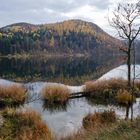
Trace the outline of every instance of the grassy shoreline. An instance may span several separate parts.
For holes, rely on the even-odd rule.
[[[95,112],[95,114],[88,114],[83,120],[83,126],[85,129],[83,129],[76,134],[71,135],[60,139],[63,140],[113,140],[139,140],[140,134],[140,117],[138,117],[132,122],[129,120],[125,121],[125,120],[116,119],[116,115],[114,111],[106,112],[101,113]],[[7,108],[0,111],[0,116],[4,117],[0,129],[0,140],[14,140],[12,139],[19,140],[33,140],[31,139],[40,140],[56,140],[59,138],[52,138],[52,135],[48,128],[47,124],[42,121],[41,116],[32,110],[22,112],[22,110],[18,111],[12,108]],[[85,90],[88,94],[90,91],[89,98],[103,101],[107,101],[111,99],[114,103],[116,102],[125,104],[125,106],[129,105],[134,101],[131,101],[131,93],[127,89],[127,81],[122,79],[112,79],[110,80],[98,81],[94,82],[86,83],[86,87]],[[46,86],[42,91],[43,99],[53,102],[58,102],[62,103],[68,100],[69,93],[68,89],[64,86],[49,86],[51,87]],[[1,88],[0,97],[11,99],[15,101],[15,99],[21,101],[25,99],[25,89],[15,87],[15,84],[14,87],[7,87]],[[136,95],[140,97],[140,82],[136,82],[135,85]],[[86,129],[89,126],[94,126],[95,127],[90,127],[90,129]]]
[[[80,131],[76,134],[63,138],[60,139],[63,140],[139,140],[140,136],[140,117],[137,117],[132,123],[130,120],[124,121],[126,120],[116,120],[118,121],[109,126],[102,126],[100,125],[98,126],[94,129],[88,129],[87,131],[83,130]]]
[[[24,104],[25,100],[27,96],[27,90],[23,85],[17,84],[10,84],[12,85],[8,85],[4,86],[0,85],[0,105],[1,109],[3,107],[8,107],[6,106],[10,107],[14,106],[18,106],[22,104]]]
[[[0,140],[34,140],[52,140],[52,135],[46,123],[42,120],[40,115],[34,111],[33,110],[19,111],[16,110],[11,108],[7,108],[1,112],[1,114],[3,118],[3,123],[1,127],[0,128]]]

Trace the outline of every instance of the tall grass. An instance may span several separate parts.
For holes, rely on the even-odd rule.
[[[120,89],[117,93],[117,94],[116,98],[119,103],[122,104],[127,105],[131,105],[135,99],[135,97],[133,100],[132,94],[133,93],[131,93],[126,90],[124,90]]]
[[[135,91],[136,96],[140,97],[140,81],[135,81],[134,89]]]
[[[119,120],[114,123],[111,125],[107,126],[99,127],[96,129],[89,129],[85,131],[79,131],[77,134],[73,135],[63,138],[60,139],[63,140],[139,140],[140,138],[140,117],[138,117],[132,122],[128,120],[128,121],[123,120]]]
[[[115,111],[110,110],[108,111],[100,112],[96,112],[93,114],[89,114],[85,117],[83,119],[83,127],[87,129],[88,128],[93,128],[99,125],[107,125],[111,123],[114,123],[116,120],[116,116]]]
[[[4,86],[0,85],[0,104],[3,105],[8,106],[16,104],[20,104],[24,102],[26,98],[27,94],[27,91],[24,86],[16,84],[10,84],[12,85],[8,85]]]
[[[127,87],[127,81],[123,79],[117,79],[113,78],[109,80],[103,80],[92,82],[94,81],[88,82],[85,83],[86,86],[85,91],[88,92],[99,92],[97,93],[102,92],[104,92],[106,90],[111,90],[126,89]]]
[[[41,119],[40,115],[34,111],[33,110],[19,111],[14,110],[9,108],[10,109],[5,109],[2,113],[3,119],[4,117],[4,122],[1,128],[0,129],[0,139],[5,140],[51,140],[51,134],[50,130],[49,130],[47,125]]]
[[[131,100],[131,95],[128,94],[129,89],[130,90],[127,84],[127,80],[121,79],[113,79],[115,78],[108,80],[102,80],[93,82],[89,82],[85,83],[86,85],[85,92],[89,93],[89,97],[86,98],[90,101],[92,101],[92,97],[94,100],[93,100],[95,103],[95,100],[102,103],[107,104],[121,104],[122,106],[123,102],[125,105],[128,99],[130,104]],[[140,82],[136,81],[134,87],[134,96],[140,97]],[[123,94],[119,93],[119,92],[123,92]],[[124,102],[123,100],[124,98]],[[121,91],[120,90],[121,88]]]
[[[56,85],[52,86],[48,86],[44,87],[42,91],[43,95],[43,99],[48,101],[52,103],[55,102],[64,102],[68,100],[70,93],[70,92],[66,86]]]

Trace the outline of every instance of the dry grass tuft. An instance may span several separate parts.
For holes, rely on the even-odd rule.
[[[132,104],[135,99],[132,98],[132,95],[129,91],[121,89],[117,92],[117,94],[116,98],[119,103],[121,104],[128,105]]]
[[[63,140],[139,140],[140,138],[140,117],[137,118],[133,120],[135,121],[131,122],[129,119],[128,121],[124,120],[119,120],[112,124],[113,125],[106,126],[106,125],[101,127],[100,125],[99,128],[93,129],[89,129],[85,131],[81,131],[74,135],[73,134],[67,137],[60,139]]]
[[[40,115],[34,111],[32,110],[22,111],[16,111],[13,109],[5,109],[2,113],[2,115],[4,119],[4,123],[3,125],[0,129],[0,139],[4,139],[11,140],[11,139],[18,140],[51,140],[51,134],[46,124],[41,119]]]
[[[116,116],[115,111],[110,110],[108,111],[100,112],[96,112],[93,114],[88,114],[83,120],[83,127],[87,129],[88,128],[95,128],[96,126],[103,125],[107,125],[111,123],[114,123],[116,120]]]
[[[48,86],[44,87],[42,91],[43,95],[43,99],[44,99],[50,102],[64,102],[68,100],[70,93],[70,92],[66,86],[55,85],[53,86]]]
[[[114,79],[106,80],[102,80],[94,82],[86,82],[85,84],[86,86],[85,91],[88,92],[102,92],[107,89],[110,89],[117,90],[121,88],[121,89],[126,88],[127,88],[127,81],[122,79],[118,79],[112,78]]]
[[[87,82],[86,85],[85,92],[89,93],[89,97],[91,97],[86,99],[91,100],[92,98],[97,101],[105,104],[118,104],[118,103],[115,98],[117,93],[119,89],[125,89],[129,88],[127,86],[127,81],[122,79],[112,79],[108,80],[103,80],[92,82]]]
[[[135,81],[135,86],[134,87],[136,96],[138,96],[139,98],[140,94],[140,81]]]
[[[16,84],[12,84],[10,85],[4,86],[0,86],[0,104],[2,104],[6,106],[15,104],[19,104],[24,102],[27,95],[27,91],[24,86]]]

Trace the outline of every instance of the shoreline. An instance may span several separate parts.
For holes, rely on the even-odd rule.
[[[104,54],[97,55],[96,53],[87,53],[89,52],[85,53],[57,53],[59,54],[53,53],[45,53],[37,52],[39,53],[32,54],[28,53],[18,54],[13,54],[1,55],[0,53],[0,58],[10,58],[8,59],[13,58],[19,58],[17,59],[24,58],[34,58],[38,57],[45,58],[53,58],[57,57],[55,58],[71,57],[79,58],[82,57],[86,57],[86,58],[95,56],[100,57],[104,56]],[[118,54],[120,53],[114,54],[115,53],[111,53],[107,55],[110,56],[124,56],[124,54]],[[139,55],[138,53],[137,55]]]
[[[34,58],[38,57],[45,58],[56,58],[54,57],[59,58],[63,57],[61,58],[66,57],[90,57],[93,55],[91,54],[86,54],[79,53],[75,54],[15,54],[11,55],[13,54],[4,55],[0,55],[0,58],[19,58],[17,59],[24,58]]]

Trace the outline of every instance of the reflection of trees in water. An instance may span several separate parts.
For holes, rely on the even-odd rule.
[[[82,103],[80,102],[85,102],[85,97],[83,97],[79,98],[69,99],[68,101],[64,102],[58,102],[50,103],[44,100],[43,102],[43,106],[42,106],[45,112],[45,110],[46,110],[50,112],[51,113],[55,113],[63,111],[67,111],[69,109],[74,106],[78,106],[77,105],[78,102]]]
[[[43,106],[42,106],[45,112],[45,110],[46,110],[50,112],[51,113],[56,113],[60,111],[67,111],[67,107],[69,106],[69,102],[67,102],[69,101],[65,102],[61,103],[63,102],[58,102],[52,103],[45,101],[43,101]]]
[[[124,108],[126,110],[125,115],[125,119],[129,118],[130,114],[130,109],[131,105],[130,104],[126,105],[122,104],[118,104],[115,100],[114,102],[114,99],[110,98],[111,99],[105,99],[103,100],[99,99],[101,98],[97,99],[90,97],[86,96],[88,97],[85,97],[86,100],[88,104],[92,106],[99,105],[105,105],[103,106],[112,105],[120,108]]]
[[[3,77],[16,79],[16,77],[19,77],[24,79],[24,80],[28,79],[31,80],[37,79],[53,81],[66,82],[65,78],[66,79],[75,80],[72,78],[79,79],[77,78],[82,79],[89,80],[97,78],[106,72],[113,68],[117,66],[121,63],[120,58],[112,57],[90,57],[84,58],[86,57],[75,58],[69,57],[71,58],[51,58],[47,59],[43,58],[41,59],[37,58],[27,59],[9,59],[5,58],[1,60],[0,61],[0,66],[1,64],[0,71],[0,76]]]
[[[96,97],[96,99],[93,97],[88,96],[86,97],[85,97],[88,104],[92,106],[99,105],[103,105],[108,106],[106,105],[111,105],[115,102],[112,102],[112,101],[108,99],[104,99],[104,100],[99,98],[97,99]]]

